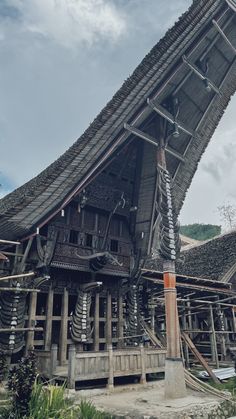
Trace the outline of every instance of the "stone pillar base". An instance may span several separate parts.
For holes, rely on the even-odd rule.
[[[176,358],[167,358],[165,364],[165,398],[168,399],[181,398],[186,396],[187,395],[186,391],[186,387],[184,373],[184,368],[183,364],[182,359]]]

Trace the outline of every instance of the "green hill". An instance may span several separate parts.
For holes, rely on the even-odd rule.
[[[202,241],[210,239],[220,234],[221,234],[221,226],[208,224],[196,224],[198,223],[194,224],[184,225],[180,227],[180,233],[186,236],[196,240]]]

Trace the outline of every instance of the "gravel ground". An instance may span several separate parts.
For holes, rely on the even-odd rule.
[[[148,419],[152,419],[156,418],[161,419],[207,419],[210,412],[215,411],[221,402],[218,398],[189,390],[185,398],[170,400],[164,399],[164,381],[159,381],[154,383],[150,383],[146,386],[137,385],[131,386],[117,386],[113,392],[106,392],[99,390],[86,390],[76,392],[76,400],[83,398],[92,402],[98,409],[113,414],[116,418]]]

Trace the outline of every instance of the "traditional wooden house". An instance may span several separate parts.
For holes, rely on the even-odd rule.
[[[56,343],[59,351],[58,364],[65,365],[68,358],[68,345],[75,343],[78,352],[101,351],[111,345],[118,348],[137,343],[143,333],[142,321],[150,316],[148,281],[143,279],[143,269],[150,269],[147,261],[157,256],[174,261],[177,257],[179,245],[177,217],[199,161],[221,118],[236,87],[236,6],[234,0],[195,0],[189,9],[153,48],[80,138],[62,156],[36,177],[0,200],[0,250],[9,260],[1,259],[0,298],[0,347],[15,358],[33,345],[46,360]]]

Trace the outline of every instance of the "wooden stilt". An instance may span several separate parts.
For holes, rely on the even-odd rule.
[[[106,346],[108,349],[108,345],[111,345],[112,341],[112,305],[111,294],[109,290],[107,292],[107,307],[106,320],[107,318],[106,327]]]
[[[189,350],[188,346],[186,342],[184,342],[184,347],[183,347],[185,362],[185,367],[188,368],[190,367],[189,358]],[[184,311],[182,318],[183,330],[188,330],[186,311],[186,305],[187,304],[183,303]]]
[[[28,318],[28,328],[35,327],[36,305],[37,307],[37,292],[32,292],[30,295],[29,309]],[[34,345],[34,331],[28,331],[26,342],[26,347],[25,351],[27,355],[27,353]]]
[[[95,300],[95,305],[94,322],[94,349],[95,351],[99,351],[99,311],[100,297],[99,293],[96,293]]]
[[[212,361],[215,362],[216,366],[216,368],[219,368],[219,360],[217,347],[217,343],[215,329],[214,322],[213,309],[211,304],[210,307],[210,328],[212,333],[210,335],[211,345]]]
[[[67,343],[68,323],[68,292],[66,288],[64,288],[64,290],[62,300],[61,321],[60,337],[59,348],[59,364],[61,365],[65,364],[67,356]]]
[[[52,330],[52,322],[53,310],[53,306],[54,290],[50,287],[48,294],[47,303],[46,313],[45,332],[45,340],[44,344],[45,350],[50,350],[51,346]]]
[[[122,347],[124,343],[123,338],[124,328],[123,311],[123,297],[120,291],[118,298],[118,340],[118,347]]]

